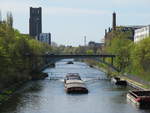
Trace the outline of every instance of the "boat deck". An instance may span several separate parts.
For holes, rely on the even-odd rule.
[[[127,95],[127,99],[129,100],[137,106],[137,107],[142,108],[146,108],[150,109],[150,91],[130,91]]]

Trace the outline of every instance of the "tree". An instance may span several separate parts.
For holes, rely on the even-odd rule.
[[[139,66],[145,71],[149,71],[150,72],[149,68],[150,70],[150,38],[147,38],[143,40],[136,44],[135,45],[134,52],[132,53],[132,57],[133,65],[137,67],[138,66]]]
[[[107,53],[111,53],[117,55],[116,59],[115,60],[115,66],[118,67],[119,70],[121,71],[125,71],[125,69],[129,66],[131,61],[130,60],[130,51],[133,45],[133,42],[131,40],[130,41],[128,37],[130,36],[130,32],[128,33],[118,32],[117,31],[114,35],[113,39],[109,40],[110,41],[110,45],[107,45],[106,49]]]
[[[86,51],[86,54],[90,55],[94,54],[94,50],[90,49]]]
[[[0,10],[0,24],[2,21],[2,14]]]

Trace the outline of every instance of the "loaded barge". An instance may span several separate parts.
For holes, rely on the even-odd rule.
[[[142,108],[149,108],[150,110],[150,91],[129,91],[129,93],[127,95],[127,99],[134,103],[137,107]]]
[[[85,84],[81,78],[78,73],[68,73],[66,76],[65,80],[64,81],[65,87],[65,91],[68,93],[77,93],[81,94],[88,93],[88,89],[87,89]]]

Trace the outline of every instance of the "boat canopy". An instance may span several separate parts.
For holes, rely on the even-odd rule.
[[[70,84],[66,85],[67,90],[69,88],[86,88],[84,84],[80,84],[78,83],[76,84]]]

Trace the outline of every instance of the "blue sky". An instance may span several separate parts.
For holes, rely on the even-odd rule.
[[[111,26],[112,22],[112,12],[116,11],[117,15],[117,25],[146,25],[150,24],[150,10],[149,3],[150,5],[150,0],[0,0],[0,9],[2,13],[4,19],[7,11],[11,11],[13,13],[14,19],[14,26],[15,28],[20,30],[20,32],[24,33],[28,33],[29,29],[29,8],[30,6],[35,7],[42,7],[43,15],[42,14],[43,24],[43,32],[51,32],[52,34],[52,41],[54,41],[59,44],[70,45],[76,46],[85,44],[83,42],[84,36],[87,36],[87,41],[93,40],[94,41],[99,42],[103,40],[104,34],[104,30],[110,26]]]

